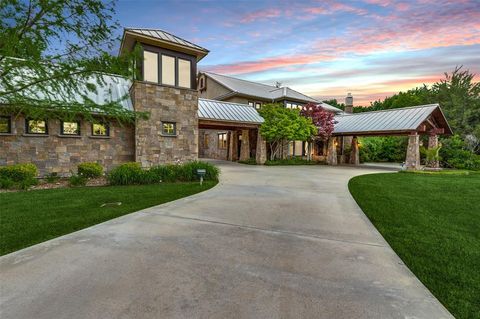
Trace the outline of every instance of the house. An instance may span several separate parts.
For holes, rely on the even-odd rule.
[[[0,118],[0,165],[30,162],[36,164],[42,175],[55,172],[65,176],[75,171],[80,162],[98,162],[108,170],[124,162],[135,161],[146,167],[166,163],[195,160],[201,157],[219,158],[233,161],[254,158],[261,164],[265,162],[268,151],[266,143],[259,133],[259,128],[263,120],[256,110],[266,103],[280,103],[289,108],[299,108],[308,102],[321,103],[324,108],[337,114],[338,124],[331,139],[327,142],[317,141],[312,155],[326,159],[332,165],[346,160],[343,145],[351,144],[350,162],[358,164],[358,145],[356,136],[408,134],[410,138],[407,164],[414,169],[419,165],[419,134],[429,134],[433,145],[438,134],[451,134],[450,129],[438,105],[423,106],[397,113],[386,111],[380,115],[368,115],[346,114],[340,110],[287,87],[266,85],[208,72],[197,73],[197,63],[209,53],[207,49],[164,31],[153,29],[125,28],[119,53],[131,51],[137,44],[141,46],[143,58],[137,65],[141,78],[132,80],[112,75],[103,75],[104,83],[91,98],[101,104],[116,100],[125,95],[131,97],[121,102],[126,109],[150,113],[149,119],[137,120],[134,125],[125,125],[103,116],[89,120],[80,118],[70,121],[62,121],[50,119],[30,119],[20,115],[3,114]],[[305,155],[305,145],[301,142],[292,142],[283,155]],[[347,97],[347,112],[352,104],[351,97]],[[381,125],[373,125],[381,118]]]

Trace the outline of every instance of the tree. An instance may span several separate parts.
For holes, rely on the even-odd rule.
[[[345,104],[343,103],[339,103],[337,99],[331,99],[329,100],[324,100],[323,102],[330,105],[340,109],[343,110],[345,110]]]
[[[266,104],[258,111],[264,120],[260,128],[260,133],[269,144],[271,150],[270,157],[273,161],[279,154],[279,152],[286,142],[295,140],[298,141],[305,141],[316,132],[316,128],[312,123],[311,119],[301,116],[300,115],[298,110],[292,109],[287,109],[277,104]]]
[[[312,142],[313,140],[318,139],[325,141],[332,135],[334,128],[335,121],[333,112],[326,111],[320,104],[310,102],[305,105],[300,112],[301,115],[305,117],[310,119],[316,128],[314,134],[309,137],[308,142],[308,158],[310,161]]]
[[[115,2],[98,0],[2,0],[0,4],[0,104],[2,113],[21,113],[33,117],[54,117],[61,118],[79,116],[91,117],[93,112],[115,117],[121,120],[133,120],[135,113],[122,109],[119,102],[127,96],[115,100],[97,101],[88,97],[90,93],[95,93],[98,85],[104,85],[105,81],[104,72],[127,76],[133,76],[132,58],[138,54],[137,50],[128,56],[114,57],[110,53],[118,43],[118,38],[114,36],[119,24],[113,20]]]

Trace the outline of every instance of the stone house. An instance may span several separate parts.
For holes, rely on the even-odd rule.
[[[357,136],[374,135],[410,135],[409,164],[413,169],[419,166],[419,134],[430,134],[434,146],[437,134],[451,134],[450,129],[438,105],[417,107],[413,110],[397,113],[386,111],[380,115],[367,118],[354,114],[349,114],[280,84],[271,86],[208,72],[197,73],[197,63],[208,54],[208,50],[162,30],[127,28],[124,32],[119,53],[131,51],[137,44],[141,46],[143,58],[137,65],[140,75],[139,79],[131,80],[112,75],[103,75],[105,84],[97,89],[97,95],[90,97],[100,103],[116,100],[127,94],[130,98],[121,101],[123,108],[150,113],[149,119],[136,121],[135,125],[125,125],[103,117],[93,121],[88,121],[80,118],[73,121],[35,120],[19,115],[0,113],[0,165],[31,162],[37,165],[42,175],[55,172],[65,176],[75,171],[79,162],[99,162],[107,171],[124,162],[135,161],[146,167],[166,163],[195,160],[204,157],[232,160],[244,160],[254,157],[259,164],[266,162],[267,144],[258,132],[263,120],[256,110],[266,103],[279,103],[288,108],[299,108],[309,102],[319,103],[326,109],[337,114],[338,124],[331,139],[327,142],[319,141],[311,155],[327,160],[332,165],[346,160],[342,156],[343,145],[351,144],[353,154],[348,161],[358,164],[358,149]],[[285,156],[305,156],[306,148],[303,142],[291,142],[284,152]],[[351,110],[352,101],[348,96],[346,111]],[[383,125],[375,126],[376,120]]]

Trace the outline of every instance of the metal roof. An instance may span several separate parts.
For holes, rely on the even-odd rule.
[[[160,40],[165,41],[176,44],[202,51],[209,52],[208,50],[191,42],[174,35],[168,32],[158,29],[134,28],[125,28],[125,31],[127,31],[151,37]]]
[[[203,72],[209,77],[227,88],[233,92],[259,98],[271,100],[288,99],[292,99],[308,102],[320,103],[319,101],[313,98],[303,94],[288,87],[278,87],[255,82],[245,80],[232,77],[209,72]],[[341,112],[341,110],[325,103],[322,103],[322,106],[331,111],[337,112]]]
[[[417,130],[420,125],[427,120],[432,113],[437,110],[441,116],[440,120],[446,124],[445,132],[451,133],[451,129],[448,125],[438,104],[430,104],[411,107],[361,113],[339,115],[335,116],[336,123],[333,133],[342,135],[351,134],[357,134],[389,132],[391,133]]]
[[[198,113],[199,119],[220,121],[245,123],[260,124],[264,121],[255,108],[251,106],[243,104],[219,101],[200,98],[198,100]]]

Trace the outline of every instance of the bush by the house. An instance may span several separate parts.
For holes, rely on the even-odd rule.
[[[59,179],[60,181],[60,177],[57,172],[53,172],[45,176],[45,180],[49,183],[54,183],[58,181]]]
[[[76,187],[85,186],[87,181],[87,178],[83,176],[79,175],[73,175],[69,177],[69,185],[72,187]]]
[[[0,188],[13,188],[28,189],[31,185],[36,185],[38,181],[37,181],[36,177],[38,173],[37,167],[33,164],[29,163],[19,164],[0,167]]]
[[[101,165],[97,163],[93,162],[86,162],[78,165],[78,175],[79,175],[86,178],[96,178],[102,176],[103,172],[103,169]]]
[[[439,153],[443,166],[450,168],[464,169],[471,170],[480,170],[480,156],[468,150],[465,142],[458,134],[453,136],[442,140],[442,147],[439,152]]]
[[[256,159],[254,158],[250,158],[246,160],[239,160],[238,163],[250,165],[256,165],[257,163],[256,164]]]
[[[267,160],[265,163],[266,166],[270,166],[289,165],[310,165],[325,164],[322,162],[309,160],[300,158],[301,157],[291,157],[293,158],[281,159],[271,160]]]
[[[162,165],[156,166],[143,170],[138,163],[125,163],[111,170],[107,176],[108,182],[112,185],[150,184],[164,182],[188,182],[198,180],[197,169],[205,169],[206,171],[205,180],[218,180],[219,171],[217,167],[208,163],[194,161],[179,165]]]

